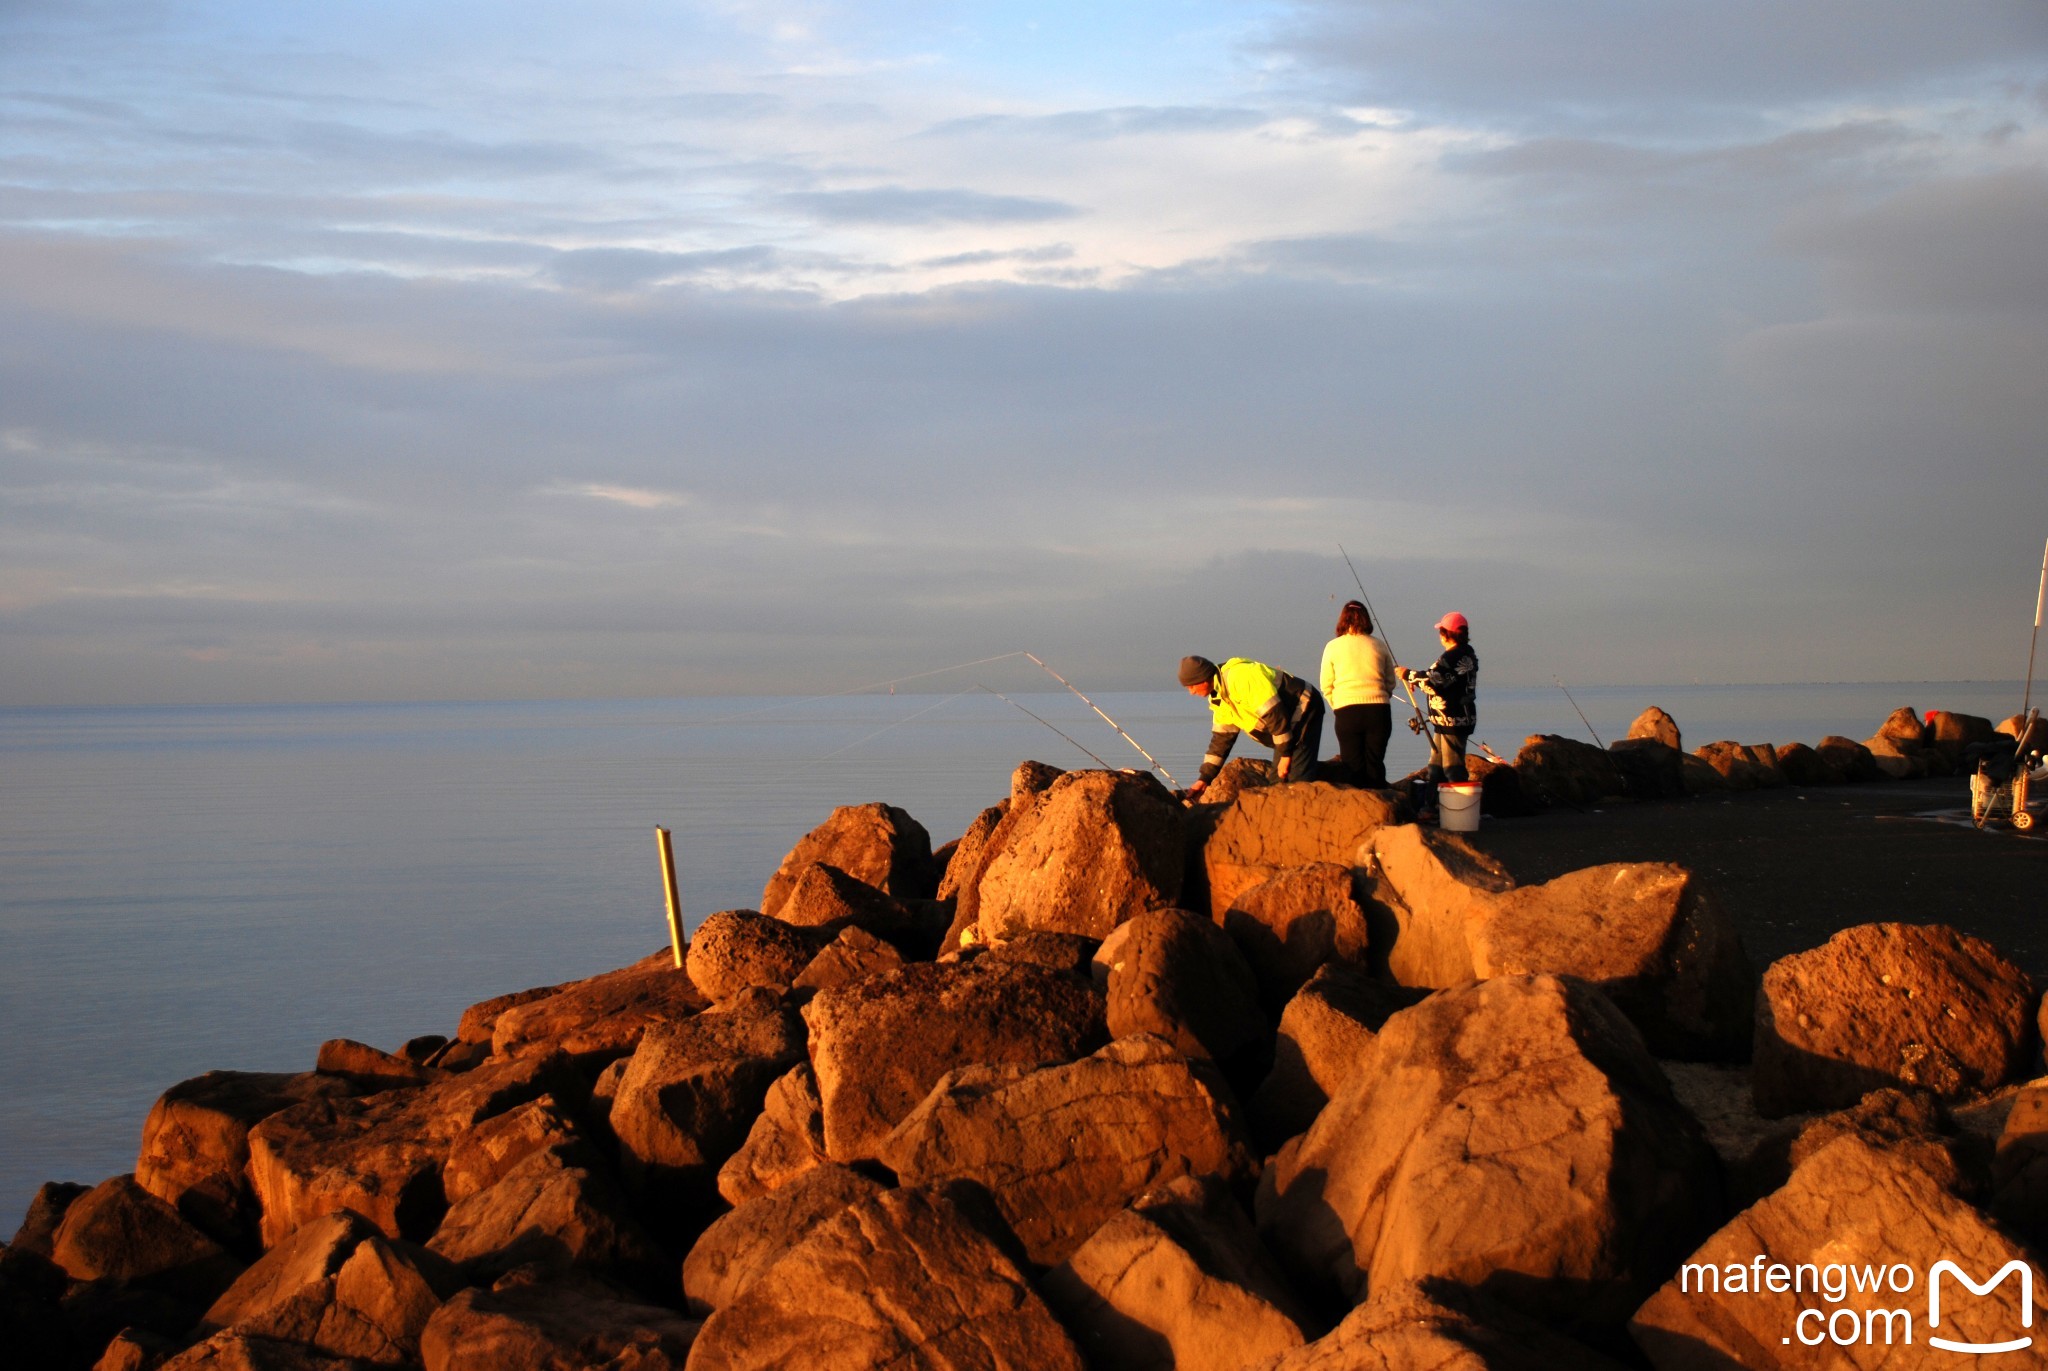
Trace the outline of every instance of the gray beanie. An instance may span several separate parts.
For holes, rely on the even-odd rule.
[[[1194,654],[1181,659],[1178,670],[1179,683],[1183,686],[1190,686],[1203,681],[1213,680],[1217,674],[1217,666],[1208,659]]]

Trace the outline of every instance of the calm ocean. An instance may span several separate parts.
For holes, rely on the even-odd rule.
[[[496,993],[613,968],[665,943],[654,825],[673,829],[684,901],[693,921],[718,908],[751,907],[783,852],[835,805],[883,799],[908,809],[943,843],[1002,796],[1019,759],[1095,765],[1049,728],[988,694],[788,699],[0,710],[0,1183],[0,1238],[44,1179],[95,1181],[132,1168],[144,1114],[164,1087],[209,1069],[307,1070],[321,1040],[345,1035],[388,1048],[417,1033],[450,1033],[463,1006]],[[2017,708],[2018,682],[1574,688],[1595,729],[1609,742],[1651,703],[1676,715],[1688,741],[1814,741],[1829,732],[1864,738],[1900,703],[2005,717]],[[1097,701],[1186,783],[1207,735],[1204,707],[1179,693],[1099,694]],[[1480,737],[1508,755],[1528,732],[1585,733],[1562,693],[1552,688],[1482,690]],[[1143,760],[1071,695],[1030,694],[1018,700],[1115,766]],[[1388,759],[1396,775],[1420,763],[1423,748],[1401,729]]]

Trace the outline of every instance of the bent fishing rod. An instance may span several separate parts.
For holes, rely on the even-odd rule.
[[[1560,677],[1554,676],[1554,681],[1564,693],[1597,745],[1603,748],[1606,746],[1592,726],[1567,687],[1563,683]]]
[[[1177,789],[1179,784],[1167,769],[1127,732],[1090,699],[1033,653],[1026,650],[1023,654],[1081,700],[1139,752],[1163,776]]]
[[[1358,587],[1361,599],[1391,658],[1398,664],[1398,656],[1394,653],[1382,619],[1371,603],[1360,577],[1342,544],[1338,543],[1339,550]],[[1411,685],[1405,677],[1399,677],[1404,691],[1414,711],[1414,717],[1410,724],[1411,732],[1420,734],[1426,731],[1427,721]]]

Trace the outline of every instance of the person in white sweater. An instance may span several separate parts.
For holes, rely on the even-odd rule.
[[[1385,754],[1391,734],[1391,696],[1394,686],[1394,665],[1384,645],[1374,637],[1369,610],[1360,600],[1350,600],[1342,607],[1333,637],[1323,650],[1320,688],[1329,705],[1341,762],[1356,784],[1372,788],[1386,788]]]

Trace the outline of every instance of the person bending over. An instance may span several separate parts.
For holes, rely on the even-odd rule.
[[[1254,739],[1273,748],[1280,781],[1313,779],[1320,747],[1324,702],[1316,688],[1277,668],[1244,658],[1227,658],[1220,666],[1204,657],[1188,655],[1181,661],[1177,678],[1190,695],[1209,700],[1213,730],[1197,781],[1187,789],[1190,796],[1199,795],[1218,773],[1240,734],[1248,731]]]
[[[1471,644],[1469,624],[1463,613],[1451,612],[1435,625],[1444,651],[1427,671],[1401,668],[1402,679],[1422,687],[1430,697],[1429,720],[1433,736],[1428,776],[1430,783],[1467,781],[1466,744],[1476,724],[1476,690],[1479,663]]]
[[[1332,638],[1323,651],[1320,688],[1328,707],[1342,764],[1356,784],[1377,789],[1386,787],[1385,756],[1392,730],[1391,697],[1394,684],[1392,658],[1383,645],[1374,635],[1370,613],[1363,601],[1351,600],[1343,606]]]

